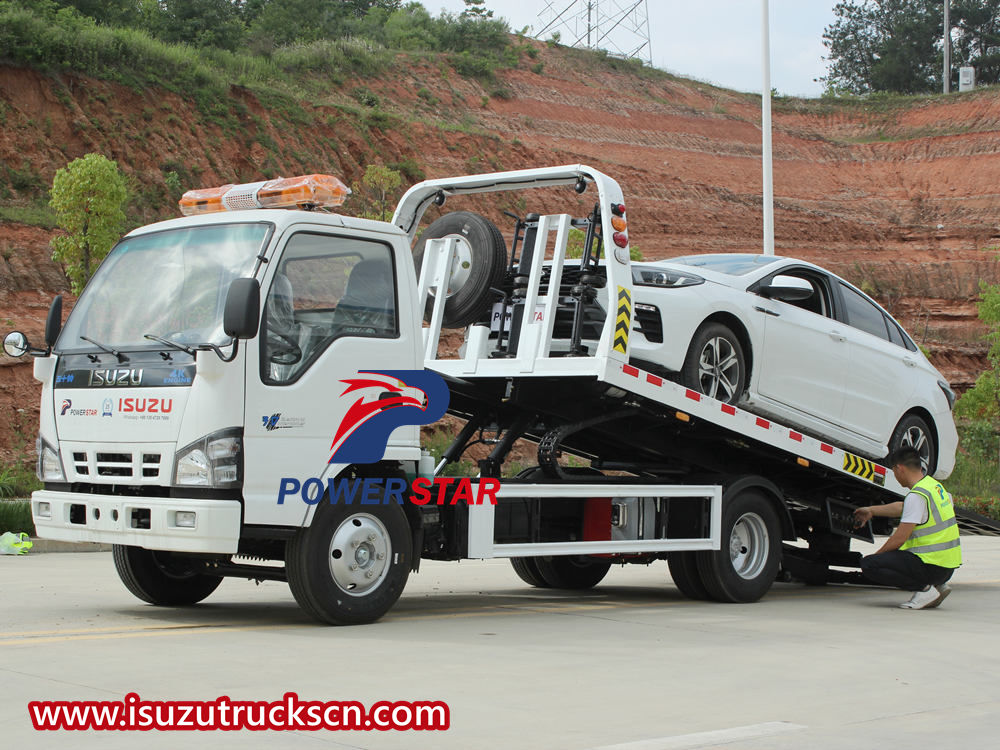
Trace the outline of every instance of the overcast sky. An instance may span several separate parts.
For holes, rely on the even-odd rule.
[[[761,46],[762,0],[647,0],[653,63],[656,67],[737,90],[751,92],[761,92]],[[834,19],[833,8],[836,0],[770,0],[772,86],[784,95],[820,96],[823,86],[813,80],[825,74],[823,31]],[[541,28],[539,13],[549,5],[561,11],[571,4],[573,0],[486,0],[486,6],[508,20],[514,31],[530,25],[532,36]],[[458,12],[465,8],[463,0],[424,0],[424,5],[433,13],[443,10]],[[598,0],[609,14],[615,6],[630,7],[631,0]],[[567,33],[562,33],[562,42],[568,42]]]

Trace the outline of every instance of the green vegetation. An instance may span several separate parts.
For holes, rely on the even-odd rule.
[[[22,532],[26,533],[30,536],[34,536],[35,531],[31,515],[30,502],[26,500],[10,500],[0,499],[0,534],[7,532],[18,534]],[[2,475],[0,475],[0,481],[2,481]]]
[[[46,205],[0,205],[0,221],[14,222],[53,230],[57,225],[56,214]]]
[[[583,231],[575,228],[571,228],[568,236],[566,255],[567,258],[582,258],[586,236]],[[642,252],[635,243],[630,243],[629,248],[630,260],[634,262],[643,260]]]
[[[94,270],[120,236],[125,223],[124,205],[127,197],[126,183],[116,163],[99,154],[92,153],[71,162],[68,166],[57,171],[53,182],[51,206],[56,213],[58,224],[67,233],[52,239],[53,259],[63,265],[74,293],[80,294]]]

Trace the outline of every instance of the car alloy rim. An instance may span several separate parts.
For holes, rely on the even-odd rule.
[[[391,543],[387,529],[379,519],[366,513],[359,513],[350,516],[339,525],[332,536],[328,555],[331,574],[335,583],[344,593],[354,596],[363,596],[379,586],[388,574],[391,555]]]
[[[740,362],[732,342],[723,337],[714,337],[707,342],[699,358],[699,382],[703,394],[729,403],[735,395],[740,376]]]
[[[930,453],[930,444],[924,431],[919,427],[915,425],[905,430],[900,443],[901,447],[909,447],[915,449],[919,454],[923,468],[926,471],[929,465]]]
[[[745,513],[734,524],[731,534],[729,547],[732,566],[737,575],[744,579],[751,580],[757,578],[765,567],[769,550],[769,539],[766,525],[762,517],[755,513]]]

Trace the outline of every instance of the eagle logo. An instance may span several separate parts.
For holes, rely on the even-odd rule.
[[[406,425],[425,425],[436,421],[446,414],[450,395],[446,384],[441,376],[428,370],[388,370],[384,371],[358,371],[358,377],[340,380],[346,387],[339,397],[353,399],[336,431],[332,442],[329,463],[368,464],[382,460],[391,433],[399,427]]]

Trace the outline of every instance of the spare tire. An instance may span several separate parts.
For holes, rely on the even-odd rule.
[[[463,211],[446,214],[434,221],[423,233],[413,252],[418,278],[421,270],[426,242],[430,239],[454,237],[458,240],[451,281],[447,294],[442,326],[449,328],[463,328],[484,318],[490,302],[495,296],[489,288],[499,286],[507,265],[507,252],[503,236],[495,224],[479,214]],[[434,291],[432,290],[425,309],[425,320],[430,320],[434,302]]]

